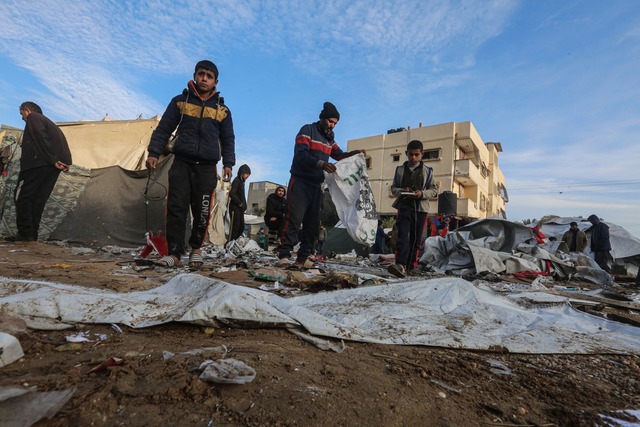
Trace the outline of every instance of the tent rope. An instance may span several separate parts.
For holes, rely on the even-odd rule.
[[[143,195],[145,203],[145,230],[149,231],[149,201],[157,202],[155,201],[161,201],[167,198],[168,192],[167,187],[162,184],[158,182],[157,178],[154,173],[154,170],[148,168],[148,174],[147,181]],[[164,193],[162,196],[149,196],[149,190],[154,184],[161,187]]]

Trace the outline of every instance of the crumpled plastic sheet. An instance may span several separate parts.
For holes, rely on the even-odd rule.
[[[45,418],[51,419],[71,398],[77,389],[74,388],[59,391],[37,392],[35,387],[0,387],[0,426],[5,427],[28,427]]]
[[[478,273],[512,274],[523,271],[548,271],[547,260],[551,263],[551,273],[560,278],[574,277],[605,286],[612,283],[612,278],[591,259],[582,255],[590,260],[589,268],[596,271],[588,271],[584,268],[578,270],[575,263],[561,252],[556,252],[563,242],[553,242],[542,245],[532,243],[533,234],[529,227],[496,218],[489,218],[474,222],[448,234],[444,238],[440,236],[429,237],[425,242],[425,251],[419,262],[440,271],[464,274],[471,269]]]
[[[208,382],[228,384],[244,384],[249,383],[255,379],[256,371],[245,363],[236,359],[228,358],[217,360],[205,360],[199,367],[202,372],[199,378]]]
[[[479,288],[466,280],[455,278],[407,281],[306,295],[286,299],[267,292],[214,280],[195,274],[179,274],[162,286],[144,291],[118,292],[52,283],[0,278],[0,308],[24,319],[31,328],[32,322],[54,328],[62,322],[68,326],[74,323],[118,323],[140,328],[174,321],[213,326],[221,324],[292,328],[302,327],[311,335],[334,339],[387,344],[424,345],[455,348],[484,349],[500,346],[512,352],[531,353],[640,353],[640,335],[636,327],[604,319],[575,310],[568,304],[545,307],[523,307],[493,291]]]

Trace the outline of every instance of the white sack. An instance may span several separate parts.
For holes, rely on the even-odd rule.
[[[215,195],[214,204],[210,216],[210,220],[208,228],[208,239],[213,245],[220,246],[224,246],[226,242],[226,235],[228,235],[229,220],[228,209],[229,190],[231,186],[227,185],[221,180],[215,191]]]
[[[337,172],[330,174],[325,172],[326,182],[339,217],[351,237],[355,242],[369,246],[374,245],[377,228],[377,214],[374,197],[368,179],[366,161],[363,154],[358,154],[342,160],[336,163]]]

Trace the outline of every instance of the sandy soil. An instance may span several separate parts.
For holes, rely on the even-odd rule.
[[[77,387],[74,395],[51,419],[39,421],[38,426],[291,426],[295,425],[344,426],[506,426],[519,425],[546,426],[596,425],[600,415],[621,409],[640,409],[640,358],[636,355],[529,355],[466,351],[412,346],[388,346],[348,342],[343,353],[325,352],[282,329],[206,328],[178,323],[137,330],[126,328],[119,334],[108,325],[77,325],[75,330],[57,331],[18,330],[15,334],[23,346],[26,357],[0,370],[0,385],[37,386],[38,391],[62,390]],[[173,273],[161,268],[133,269],[131,254],[114,255],[101,252],[82,254],[68,247],[45,242],[0,244],[0,276],[36,279],[125,291],[153,287],[167,280]],[[241,360],[258,371],[254,381],[244,385],[215,385],[199,380],[196,368],[204,356],[178,356],[165,361],[163,351],[178,353],[194,349],[223,345],[230,351],[226,356]],[[205,265],[200,274],[241,285],[257,287],[261,283],[251,279],[243,262],[235,272],[215,273]],[[64,337],[79,330],[109,335],[106,341],[69,346]],[[124,363],[95,373],[88,372],[110,357],[122,358]],[[510,374],[491,372],[498,361],[507,366]],[[206,358],[222,357],[211,351]]]

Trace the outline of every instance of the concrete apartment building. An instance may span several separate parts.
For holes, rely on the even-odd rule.
[[[406,162],[406,144],[415,138],[424,144],[424,160],[433,170],[438,192],[451,191],[457,195],[457,215],[472,218],[483,218],[495,216],[506,217],[505,207],[508,200],[504,176],[498,165],[498,156],[502,149],[500,142],[484,142],[472,122],[452,122],[406,130],[402,128],[385,134],[351,140],[347,144],[348,150],[366,149],[367,153],[368,174],[379,214],[386,215],[397,213],[392,207],[393,200],[390,191],[396,167]],[[438,214],[438,200],[433,198],[430,202],[430,214]]]

